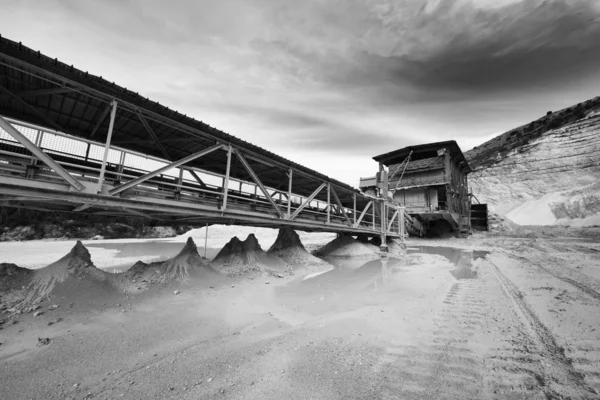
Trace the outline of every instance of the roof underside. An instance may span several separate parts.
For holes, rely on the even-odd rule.
[[[0,36],[0,115],[51,128],[73,136],[104,143],[108,131],[110,103],[115,99],[118,104],[112,139],[112,145],[171,161],[175,161],[219,143],[230,144],[242,150],[250,165],[268,188],[287,190],[289,169],[293,168],[293,193],[307,197],[324,181],[330,182],[335,189],[343,205],[347,207],[353,207],[353,195],[360,192],[350,186],[256,146],[168,108],[127,89],[53,59]],[[226,151],[217,151],[191,162],[186,165],[225,175]],[[252,180],[242,163],[234,156],[230,174],[233,179]],[[357,207],[364,206],[369,200],[358,195]],[[315,198],[326,201],[327,195],[325,189]]]
[[[386,153],[373,157],[374,160],[387,166],[403,162],[411,154],[411,160],[415,159],[424,158],[418,156],[430,156],[425,153],[434,153],[440,149],[447,149],[457,163],[461,163],[469,173],[471,170],[461,150],[456,141],[452,140],[450,141],[446,141],[410,146]]]

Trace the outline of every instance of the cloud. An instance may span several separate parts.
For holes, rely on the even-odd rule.
[[[600,66],[600,8],[595,0],[532,0],[501,2],[497,4],[467,0],[362,2],[349,0],[341,2],[304,1],[279,7],[273,18],[279,28],[273,28],[268,34],[254,40],[255,46],[269,57],[284,53],[294,62],[294,70],[310,79],[327,81],[344,87],[377,86],[382,89],[380,95],[407,98],[436,96],[436,91],[451,91],[456,97],[468,92],[487,90],[499,91],[533,86],[578,78],[581,73],[591,74]],[[397,87],[400,95],[389,88]],[[283,64],[289,73],[289,65]]]
[[[595,0],[265,0],[190,1],[126,0],[98,2],[78,0],[23,1],[4,4],[0,19],[3,35],[81,69],[87,70],[236,136],[301,162],[342,175],[351,168],[339,171],[327,159],[346,160],[345,165],[368,166],[373,155],[409,145],[458,138],[464,148],[480,141],[491,132],[500,132],[528,122],[551,110],[562,108],[596,95],[600,86],[600,3]]]

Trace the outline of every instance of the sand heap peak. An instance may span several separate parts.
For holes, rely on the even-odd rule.
[[[280,229],[276,240],[269,250],[269,252],[279,251],[287,249],[301,249],[305,250],[303,245],[298,234],[292,228],[288,227],[284,227]]]
[[[90,285],[99,285],[99,290],[104,291],[109,290],[110,285],[109,278],[109,274],[96,268],[91,259],[91,256],[87,248],[78,240],[75,245],[68,254],[57,261],[45,267],[34,271],[33,277],[28,289],[28,294],[24,302],[34,302],[49,296],[58,289],[66,296],[75,296],[85,294],[74,292],[94,290]]]
[[[290,227],[282,227],[279,231],[276,241],[270,248],[268,253],[278,256],[295,269],[309,267],[313,269],[316,267],[318,270],[331,268],[331,265],[309,253],[305,248],[300,239],[299,235]]]
[[[159,262],[154,262],[149,264],[139,261],[123,274],[128,279],[144,280],[152,283],[161,282],[166,282],[174,280],[182,281],[191,275],[201,274],[205,272],[213,272],[208,264],[198,253],[196,244],[190,236],[181,251],[174,257],[168,260]]]
[[[247,238],[242,242],[237,237],[233,237],[222,249],[217,255],[213,261],[213,265],[222,272],[231,275],[239,275],[251,272],[266,273],[270,273],[276,271],[284,271],[287,266],[283,260],[269,255],[263,250],[254,234],[249,234]]]
[[[243,250],[247,252],[250,251],[262,251],[262,249],[258,241],[258,240],[253,233],[251,233],[242,244],[243,246]]]

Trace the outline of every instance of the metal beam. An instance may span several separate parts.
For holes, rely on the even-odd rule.
[[[389,222],[387,231],[391,231],[392,229],[392,227],[395,219],[399,212],[400,211],[396,210],[395,211],[392,217]]]
[[[28,109],[33,113],[59,131],[66,132],[62,127],[28,103],[26,102],[6,88],[0,85],[0,90],[4,92],[11,98],[18,102],[24,107]]]
[[[358,220],[355,222],[354,227],[354,228],[358,227],[362,220],[369,208],[373,203],[373,201],[369,201],[362,212]]]
[[[112,108],[111,114],[107,136],[105,146],[102,163],[97,186],[96,192],[99,193],[102,191],[102,187],[104,183],[104,177],[106,169],[106,165],[111,142],[115,119],[117,107],[117,102],[113,100],[111,104]]]
[[[228,193],[228,189],[230,174],[232,154],[232,147],[230,144],[228,147],[227,154],[226,173],[224,178],[223,179],[223,199],[222,210],[225,210],[227,207]]]
[[[167,151],[165,149],[161,144],[158,138],[153,130],[150,126],[146,119],[142,116],[141,112],[138,110],[137,114],[140,120],[146,129],[157,145],[167,160],[171,161],[172,159],[169,155]]]
[[[194,170],[188,169],[187,170],[192,176],[201,186],[202,188],[206,188],[207,186],[203,181],[196,173]]]
[[[58,94],[68,93],[74,91],[74,89],[61,87],[61,88],[48,89],[32,90],[13,94],[18,98],[43,96],[47,95]],[[6,99],[11,97],[8,95],[0,95],[0,99]]]
[[[357,218],[356,219],[357,215],[356,204],[357,200],[356,197],[356,193],[354,193],[353,196],[353,216],[354,226],[356,226]]]
[[[0,115],[0,127],[3,129],[43,162],[47,165],[76,189],[80,191],[84,189],[84,186],[76,179],[72,176],[61,166],[37,146],[33,143],[12,125],[2,117]]]
[[[343,216],[348,222],[351,226],[352,224],[352,222],[349,217],[348,217],[344,207],[343,206],[334,188],[332,187],[331,186],[331,191],[333,195],[335,201],[340,210],[340,211]]]
[[[238,149],[235,149],[235,152],[241,162],[254,181],[259,187],[269,202],[273,207],[276,211],[280,218],[284,219],[284,215],[278,206],[268,192],[254,171],[250,166],[244,157]]]
[[[133,187],[160,174],[184,164],[190,161],[220,149],[224,147],[222,144],[218,144],[211,147],[198,152],[181,159],[135,179],[117,187],[116,187],[109,191],[109,195],[114,195]]]
[[[120,208],[124,207],[145,212],[171,213],[183,216],[202,216],[216,220],[233,220],[237,223],[257,226],[262,225],[274,227],[287,226],[314,231],[360,233],[372,234],[371,229],[359,228],[351,228],[346,225],[333,223],[328,226],[322,220],[318,221],[306,219],[300,219],[293,221],[279,219],[271,213],[258,213],[248,208],[243,210],[229,209],[224,213],[215,207],[193,203],[139,196],[135,199],[131,199],[94,194],[70,191],[68,185],[52,183],[31,181],[26,179],[0,175],[0,192],[5,195],[28,196],[64,202],[93,204],[103,208]]]
[[[97,121],[89,136],[91,138],[95,135],[98,130],[103,122],[109,114],[112,108],[112,103],[113,102],[109,103],[100,116],[100,117]]]
[[[291,167],[289,170],[288,176],[289,180],[288,185],[288,193],[287,198],[288,196],[287,213],[287,217],[289,220],[291,215],[292,187],[293,170]]]
[[[296,218],[300,213],[308,204],[314,200],[314,199],[319,193],[327,184],[328,183],[324,182],[305,200],[299,208],[295,210],[293,214],[291,215],[290,220],[292,220]]]

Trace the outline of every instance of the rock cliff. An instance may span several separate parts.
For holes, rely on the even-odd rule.
[[[555,112],[550,112],[542,118],[507,132],[465,153],[474,172],[469,175],[471,190],[482,203],[488,203],[492,210],[521,225],[545,225],[600,226],[600,96],[569,108]]]

